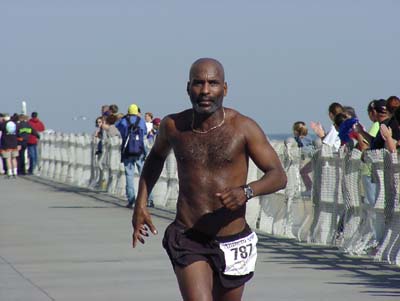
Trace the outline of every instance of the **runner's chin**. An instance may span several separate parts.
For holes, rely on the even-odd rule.
[[[217,108],[215,104],[214,103],[206,102],[202,102],[194,104],[194,109],[197,113],[202,114],[211,114],[217,110]]]

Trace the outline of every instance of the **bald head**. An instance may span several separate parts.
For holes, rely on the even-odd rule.
[[[208,67],[212,67],[215,71],[217,75],[219,75],[222,79],[222,81],[225,81],[225,78],[224,69],[222,65],[218,60],[211,58],[200,58],[195,61],[190,68],[189,79],[190,82],[193,78],[194,74],[195,74]]]

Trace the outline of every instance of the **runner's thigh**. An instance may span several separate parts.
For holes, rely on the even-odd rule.
[[[226,301],[238,301],[242,300],[242,297],[245,285],[238,287],[230,289],[224,288],[219,285],[215,285],[214,288],[213,295],[215,300]]]
[[[183,268],[175,266],[175,272],[179,285],[182,296],[184,300],[199,300],[204,301],[209,300],[213,300],[212,294],[213,282],[213,272],[209,264],[205,261],[197,261]]]

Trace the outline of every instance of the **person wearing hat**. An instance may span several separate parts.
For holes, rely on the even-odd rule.
[[[156,136],[157,136],[161,121],[161,119],[159,118],[154,118],[151,123],[152,123],[152,127],[150,131],[148,132],[147,137],[147,145],[148,151],[150,150],[154,143]]]
[[[392,138],[396,141],[400,141],[400,133],[399,124],[396,119],[392,118],[387,109],[387,103],[385,99],[380,99],[373,104],[374,108],[373,109],[377,112],[376,116],[378,123],[379,121],[380,127],[384,125],[391,130],[392,134]],[[371,150],[376,149],[380,149],[385,148],[385,141],[381,134],[380,128],[377,134],[371,141],[370,148]]]
[[[138,129],[140,134],[135,139],[141,140],[140,142],[144,144],[144,138],[147,132],[145,121],[139,116],[139,107],[135,104],[131,104],[128,108],[128,114],[126,115],[115,123],[115,127],[119,130],[122,139],[121,150],[121,161],[124,165],[126,181],[126,195],[128,203],[125,207],[132,208],[135,201],[135,192],[134,183],[135,167],[139,175],[140,175],[143,167],[145,155],[145,147],[140,153],[133,155],[129,154],[124,150],[124,146],[127,145],[130,132],[129,130],[130,126],[137,124]]]

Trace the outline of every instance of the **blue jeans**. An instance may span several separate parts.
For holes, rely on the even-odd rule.
[[[371,176],[365,175],[362,176],[362,181],[364,188],[366,196],[365,199],[365,203],[371,206],[372,207],[374,207],[378,196],[377,183],[373,183],[372,180]]]
[[[29,169],[28,171],[31,175],[33,172],[33,171],[37,164],[38,155],[37,154],[37,145],[35,144],[32,144],[28,145],[28,151],[29,165]]]
[[[125,170],[126,184],[126,196],[129,204],[133,204],[135,201],[135,193],[134,182],[135,166],[136,166],[138,173],[139,177],[140,175],[143,167],[144,161],[144,155],[140,155],[142,156],[139,156],[123,158],[122,161],[124,165]]]

